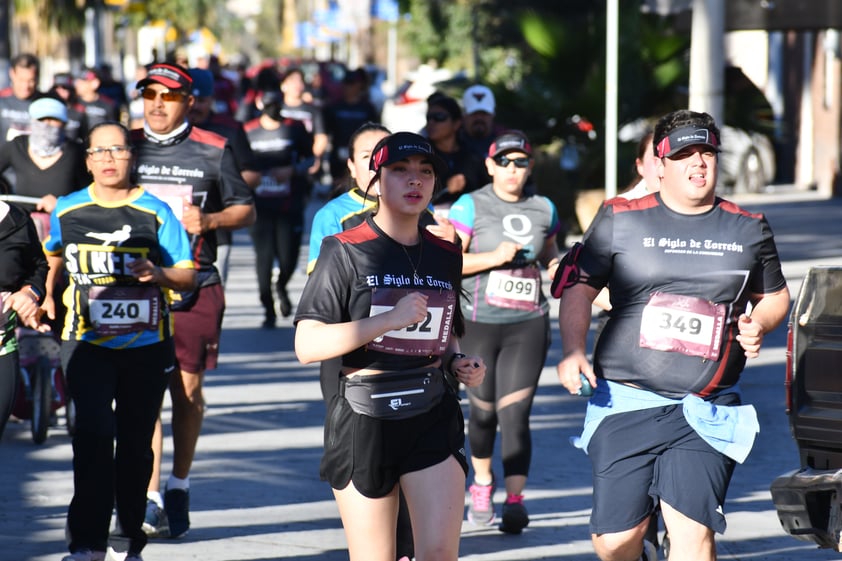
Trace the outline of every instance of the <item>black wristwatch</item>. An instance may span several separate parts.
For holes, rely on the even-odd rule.
[[[460,352],[452,354],[449,360],[447,367],[447,371],[455,376],[454,371],[452,367],[454,360],[464,358],[468,356]]]

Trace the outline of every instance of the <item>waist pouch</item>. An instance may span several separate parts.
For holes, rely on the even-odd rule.
[[[374,418],[381,419],[397,420],[409,418],[428,412],[440,402],[445,391],[445,385],[442,371],[438,368],[426,367],[402,372],[350,377],[340,376],[339,394],[347,400],[354,412]]]

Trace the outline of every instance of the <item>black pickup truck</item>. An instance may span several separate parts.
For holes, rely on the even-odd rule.
[[[800,456],[800,468],[775,479],[771,486],[771,492],[780,522],[785,531],[801,540],[815,542],[819,547],[842,551],[842,266],[812,267],[805,277],[791,312],[789,323],[785,385],[787,412],[793,437],[797,444]]]

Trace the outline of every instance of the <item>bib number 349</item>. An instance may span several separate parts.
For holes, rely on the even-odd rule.
[[[640,346],[656,350],[677,352],[690,356],[696,356],[710,360],[718,360],[721,348],[725,318],[725,306],[694,297],[660,293],[654,293],[643,310],[640,332]]]

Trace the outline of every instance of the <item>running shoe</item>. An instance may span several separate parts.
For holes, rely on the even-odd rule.
[[[658,561],[657,548],[650,541],[643,539],[643,551],[641,555],[641,561]]]
[[[134,554],[131,554],[127,555],[124,559],[124,561],[143,561],[142,556],[138,553]]]
[[[174,538],[180,538],[187,534],[190,528],[189,511],[189,489],[166,489],[164,496],[164,508],[169,525],[169,537]]]
[[[287,292],[285,288],[279,287],[277,289],[278,294],[279,306],[280,312],[282,317],[286,318],[290,316],[292,311],[292,304],[290,300]]]
[[[89,549],[83,549],[66,556],[60,561],[104,561],[106,557],[106,551],[93,551]]]
[[[493,495],[496,489],[495,480],[492,475],[492,482],[486,485],[482,485],[475,482],[470,486],[469,490],[471,497],[467,515],[468,521],[476,525],[492,525],[495,518],[493,499]]]
[[[523,495],[519,495],[509,494],[502,508],[502,521],[499,527],[499,531],[510,534],[520,534],[525,527],[529,524],[529,518],[527,510],[523,503]]]
[[[147,502],[144,521],[142,525],[142,529],[147,536],[151,538],[159,538],[169,536],[170,532],[166,513],[153,499],[148,499]]]

